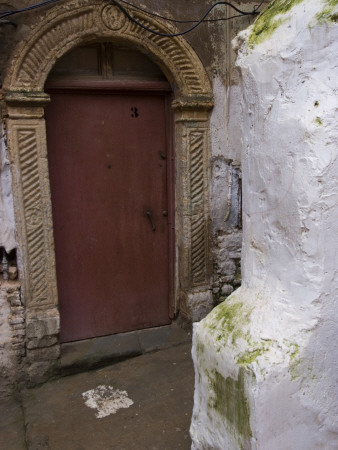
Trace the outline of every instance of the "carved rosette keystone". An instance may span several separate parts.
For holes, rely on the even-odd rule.
[[[111,5],[107,5],[102,9],[101,13],[101,17],[103,22],[105,26],[111,30],[116,31],[121,30],[122,28],[125,24],[127,19],[123,12],[115,6]]]

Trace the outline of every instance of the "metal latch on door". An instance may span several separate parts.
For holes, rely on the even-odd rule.
[[[152,212],[151,210],[147,210],[146,213],[147,216],[149,220],[153,231],[157,230],[156,229],[153,219]]]

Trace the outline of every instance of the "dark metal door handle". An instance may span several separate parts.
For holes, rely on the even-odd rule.
[[[152,211],[148,210],[147,212],[146,210],[146,214],[151,224],[152,230],[155,231],[156,229],[154,222],[153,223]]]

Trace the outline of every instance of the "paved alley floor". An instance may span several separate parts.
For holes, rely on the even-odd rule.
[[[54,380],[36,388],[24,390],[22,394],[22,401],[25,431],[19,429],[22,422],[21,412],[16,406],[9,414],[7,431],[4,426],[0,427],[0,447],[9,450],[94,450],[169,450],[190,449],[191,445],[189,430],[193,404],[194,375],[191,357],[191,343],[185,343],[177,346],[140,356],[99,369]],[[4,432],[11,431],[6,440]]]

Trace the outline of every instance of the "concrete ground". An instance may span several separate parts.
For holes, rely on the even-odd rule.
[[[164,329],[156,332],[152,335],[161,341],[160,336],[166,336],[163,343],[150,345],[151,341],[148,331],[146,340],[149,344],[148,351],[157,347],[162,349],[148,353],[144,345],[141,355],[100,368],[60,378],[35,388],[23,390],[17,399],[10,399],[0,404],[0,449],[13,450],[160,450],[188,450],[191,446],[189,431],[193,402],[194,376],[191,354],[190,336]],[[72,356],[68,345],[66,367],[70,367],[70,360],[76,354],[77,361],[81,360],[81,351],[77,350]],[[84,356],[88,358],[88,344]],[[119,407],[114,414],[110,412]],[[95,401],[97,408],[93,408]]]

